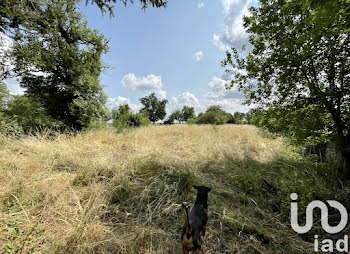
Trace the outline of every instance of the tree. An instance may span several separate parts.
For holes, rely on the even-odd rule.
[[[131,113],[131,109],[129,105],[129,104],[125,103],[127,104],[120,105],[119,108],[114,108],[111,113],[112,119],[114,119],[118,118],[119,115],[127,114]]]
[[[205,113],[200,113],[195,121],[199,124],[210,124],[219,125],[227,123],[228,120],[227,113],[218,106],[212,106],[208,108]]]
[[[118,129],[122,129],[126,128],[135,127],[146,126],[150,124],[150,122],[148,118],[139,113],[135,114],[131,112],[130,106],[128,104],[124,104],[124,105],[119,106],[119,108],[113,111],[116,113],[112,113],[113,117],[114,117],[113,122],[113,126],[117,128]]]
[[[182,122],[184,118],[183,113],[179,110],[174,111],[171,115],[171,119],[172,117],[173,119],[178,121],[180,123]]]
[[[195,114],[194,107],[187,106],[183,106],[182,110],[183,120],[184,121],[189,121],[187,120],[191,119],[195,118]]]
[[[26,89],[26,95],[37,98],[38,102],[42,104],[50,116],[59,121],[63,122],[66,127],[78,130],[88,126],[95,119],[103,118],[107,113],[105,105],[106,98],[99,83],[99,76],[102,70],[101,55],[108,51],[106,41],[102,35],[88,28],[86,21],[76,10],[79,1],[74,0],[62,1],[49,1],[46,6],[35,19],[28,21],[31,25],[31,30],[21,31],[17,28],[19,36],[15,40],[12,54],[16,65],[14,71],[21,78],[20,85]]]
[[[318,108],[319,113],[330,116],[333,127],[330,134],[336,142],[338,151],[342,154],[346,176],[350,177],[350,70],[349,66],[350,54],[349,17],[345,10],[349,8],[349,1],[343,0],[336,1],[332,0],[286,1],[271,0],[273,1],[261,0],[258,7],[251,7],[249,16],[244,17],[244,25],[250,35],[250,40],[253,50],[244,57],[240,57],[236,48],[226,54],[226,59],[222,62],[223,66],[233,67],[238,71],[231,82],[231,87],[236,86],[246,93],[247,103],[256,102],[268,107],[272,105],[282,108],[294,109],[295,112],[301,113],[309,107]],[[293,122],[293,126],[300,126],[298,122]]]
[[[238,124],[242,124],[245,117],[245,114],[240,112],[235,112],[233,115],[234,123]]]
[[[149,120],[154,124],[156,121],[164,119],[166,115],[166,111],[165,107],[168,102],[166,99],[161,100],[156,97],[155,93],[153,93],[148,96],[144,97],[140,99],[141,104],[143,104],[143,108],[141,110],[144,114],[148,116]]]

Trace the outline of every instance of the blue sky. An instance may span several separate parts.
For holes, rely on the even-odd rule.
[[[248,37],[243,28],[241,19],[242,15],[247,14],[247,7],[255,3],[254,0],[220,0],[216,1],[208,0],[169,0],[167,8],[163,9],[149,8],[145,11],[141,9],[138,1],[125,7],[120,4],[115,5],[115,18],[110,18],[108,14],[102,15],[96,6],[81,4],[81,10],[87,18],[89,26],[100,31],[109,41],[110,52],[103,56],[103,61],[110,67],[101,75],[101,82],[108,97],[108,107],[115,107],[124,103],[129,103],[135,111],[140,108],[139,98],[153,92],[169,101],[167,108],[168,113],[185,105],[194,106],[197,113],[205,110],[208,106],[217,105],[232,113],[236,111],[246,112],[250,108],[241,105],[244,96],[238,91],[229,91],[225,90],[224,70],[219,63],[225,58],[225,50],[231,47],[240,47],[244,44],[248,44]],[[5,81],[13,94],[21,92],[14,79]]]

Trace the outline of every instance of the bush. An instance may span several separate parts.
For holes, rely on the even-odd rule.
[[[18,122],[11,118],[4,116],[0,111],[0,134],[9,134],[11,135],[16,134],[20,134],[24,132],[22,127],[18,124]]]
[[[31,97],[18,95],[12,97],[7,103],[7,107],[3,112],[5,118],[10,119],[11,127],[16,129],[21,128],[25,133],[29,133],[35,131],[42,130],[48,128],[59,129],[61,126],[61,122],[55,120],[50,116],[48,115],[46,111],[38,101]]]
[[[113,126],[117,128],[118,129],[122,129],[126,128],[135,127],[146,126],[150,124],[150,123],[149,119],[139,113],[135,114],[128,112],[127,113],[118,115],[118,117],[113,120]]]

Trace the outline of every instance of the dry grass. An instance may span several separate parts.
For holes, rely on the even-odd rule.
[[[308,253],[310,245],[294,234],[287,224],[286,205],[288,185],[283,186],[283,181],[300,181],[305,168],[299,169],[302,158],[280,139],[274,139],[262,134],[253,126],[210,126],[180,125],[174,126],[151,126],[117,134],[114,130],[91,131],[73,136],[60,136],[52,140],[42,137],[27,137],[20,139],[0,138],[0,249],[8,253],[181,253],[179,237],[183,221],[180,205],[183,201],[193,202],[195,194],[191,187],[193,183],[206,185],[214,188],[209,197],[210,218],[204,245],[205,253]],[[313,188],[328,190],[326,185],[318,175],[312,171],[310,179],[298,187],[301,194]],[[282,195],[270,193],[262,183],[263,177],[281,188]],[[285,178],[286,172],[293,176]],[[315,185],[315,178],[319,183]]]

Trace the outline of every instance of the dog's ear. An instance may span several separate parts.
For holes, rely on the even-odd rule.
[[[213,188],[207,187],[206,188],[207,192],[210,192],[212,189]]]
[[[192,186],[197,190],[199,190],[200,187],[195,185]]]

